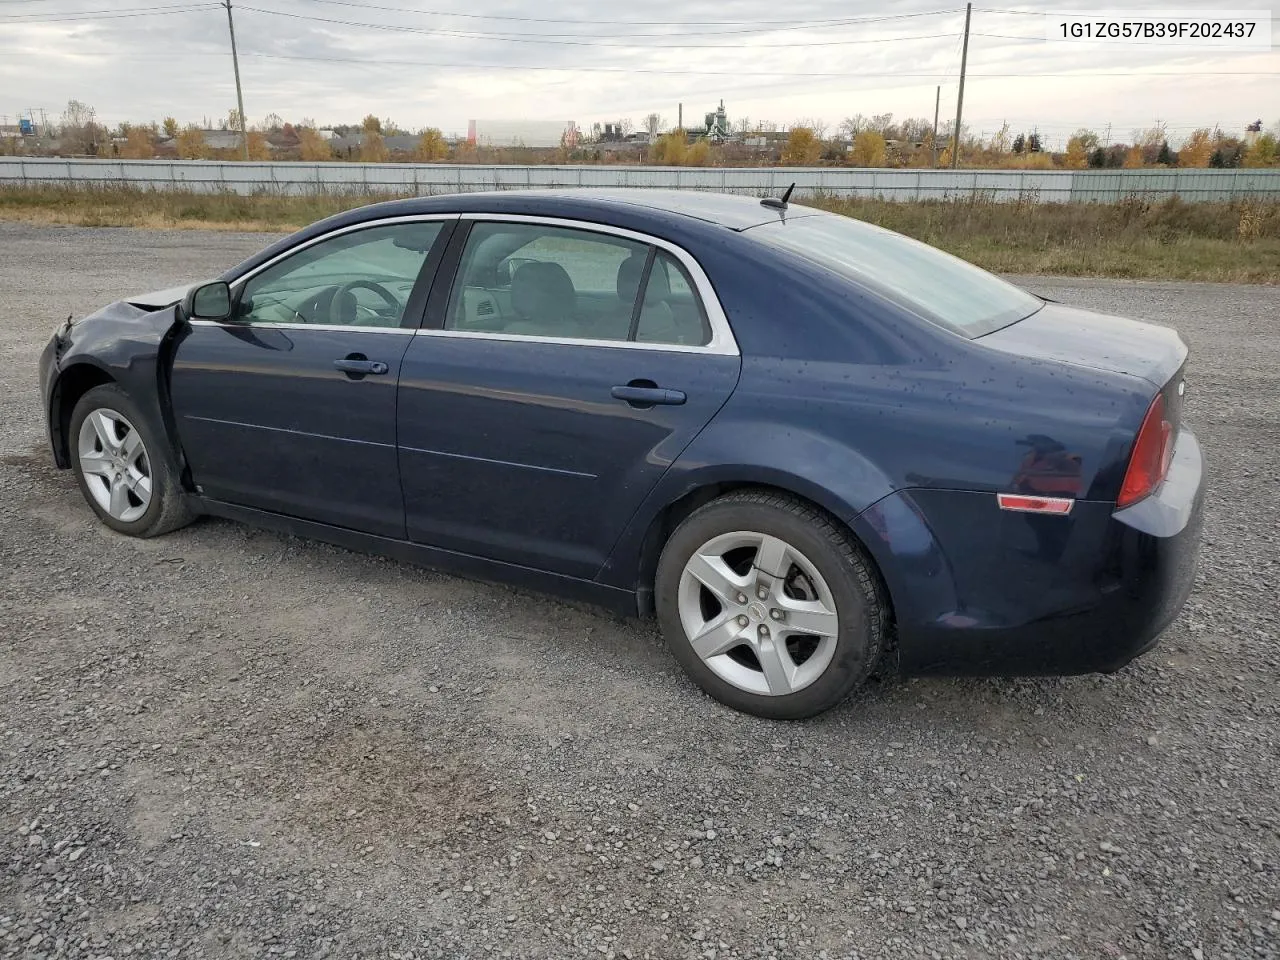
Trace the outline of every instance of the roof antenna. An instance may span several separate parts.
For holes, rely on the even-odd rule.
[[[773,209],[786,210],[791,196],[797,184],[793,182],[784,193],[781,198],[768,197],[764,198],[760,201],[762,205]]]

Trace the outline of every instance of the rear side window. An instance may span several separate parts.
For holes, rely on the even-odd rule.
[[[703,345],[710,342],[709,325],[688,274],[675,257],[648,244],[606,233],[533,223],[485,222],[474,223],[468,235],[446,317],[445,330],[548,339],[634,341],[646,343]]]
[[[821,214],[775,221],[749,229],[749,235],[765,243],[791,251],[896,302],[929,321],[968,338],[979,337],[1030,316],[1043,306],[1043,301],[984,270],[918,241],[847,217]]]
[[[706,345],[710,340],[710,327],[700,300],[694,290],[694,286],[684,266],[666,251],[658,250],[651,267],[636,327],[635,340],[639,342],[693,345]]]

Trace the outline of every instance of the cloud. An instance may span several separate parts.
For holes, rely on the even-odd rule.
[[[581,125],[658,112],[672,122],[681,102],[688,122],[724,99],[732,117],[787,123],[801,117],[821,117],[832,126],[853,113],[932,117],[935,85],[942,85],[942,120],[954,115],[963,8],[941,12],[937,0],[874,3],[867,0],[736,0],[654,0],[628,6],[569,0],[553,5],[523,0],[244,0],[234,6],[246,108],[252,122],[270,113],[325,122],[353,121],[371,112],[412,128],[430,124],[461,132],[470,118],[575,120]],[[1039,127],[1050,145],[1079,126],[1111,127],[1119,140],[1161,118],[1175,140],[1197,126],[1219,124],[1231,131],[1260,116],[1270,121],[1280,110],[1276,94],[1280,59],[1275,52],[1255,53],[1133,45],[1102,48],[1045,42],[1043,17],[979,11],[973,15],[965,121],[976,132],[993,131],[1007,118],[1015,129]],[[225,10],[202,0],[117,0],[115,18],[33,22],[106,9],[105,0],[26,0],[0,7],[7,52],[0,64],[1,115],[33,107],[57,115],[70,98],[88,101],[107,122],[176,116],[185,121],[225,116],[235,102]],[[125,15],[138,7],[195,6],[196,10]],[[1128,9],[1164,6],[1141,1],[1124,4]]]

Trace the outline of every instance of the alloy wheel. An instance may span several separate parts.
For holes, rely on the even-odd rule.
[[[88,491],[98,506],[112,518],[124,523],[134,522],[145,514],[152,498],[152,476],[149,458],[140,434],[125,416],[113,410],[101,407],[91,411],[81,424],[77,444],[79,463]]]
[[[756,532],[741,531],[722,534],[705,543],[691,555],[682,572],[678,594],[678,612],[687,640],[704,663],[723,680],[742,690],[759,695],[782,696],[804,689],[822,676],[834,657],[840,622],[830,588],[813,563],[800,550],[780,538]]]

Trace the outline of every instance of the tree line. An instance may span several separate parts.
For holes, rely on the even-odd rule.
[[[427,127],[411,132],[371,113],[358,122],[322,128],[349,142],[340,153],[312,118],[289,122],[273,113],[247,129],[235,108],[215,122],[181,124],[172,116],[150,123],[123,122],[110,129],[98,121],[93,107],[72,99],[56,125],[35,147],[60,154],[145,159],[163,155],[187,159],[242,159],[245,136],[250,160],[288,159],[310,161],[509,163],[643,163],[685,166],[763,165],[944,168],[952,164],[952,123],[943,124],[935,137],[932,122],[920,117],[895,121],[892,113],[850,116],[833,128],[818,119],[804,119],[786,127],[742,118],[727,131],[673,130],[660,115],[652,113],[643,119],[641,143],[636,140],[635,125],[627,119],[611,125],[622,137],[567,136],[557,148],[487,147],[460,140],[451,142],[438,127]],[[959,166],[1019,169],[1198,168],[1270,167],[1280,165],[1280,123],[1263,132],[1260,120],[1239,136],[1207,127],[1194,130],[1175,151],[1162,124],[1133,132],[1130,142],[1105,142],[1095,130],[1077,129],[1059,151],[1049,151],[1037,129],[1013,131],[1007,123],[991,136],[979,137],[961,128]],[[14,137],[0,140],[0,152],[31,151],[27,144]],[[213,144],[207,131],[233,133]],[[397,150],[387,146],[389,137],[397,138]]]

